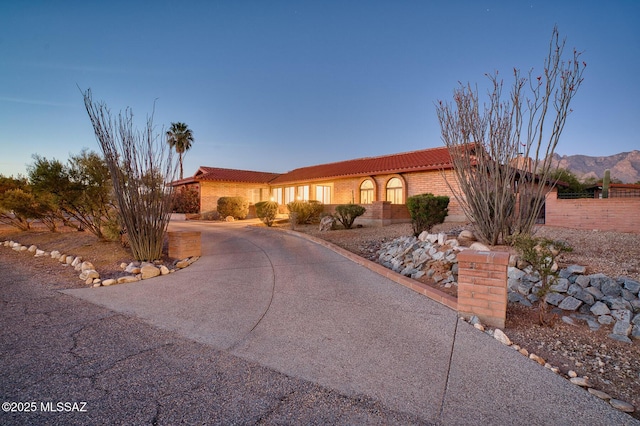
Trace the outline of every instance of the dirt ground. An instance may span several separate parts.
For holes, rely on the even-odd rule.
[[[594,388],[634,405],[637,409],[633,416],[640,419],[640,341],[629,344],[616,341],[606,336],[611,332],[611,326],[603,326],[597,331],[591,331],[585,322],[571,325],[557,319],[552,327],[537,325],[537,311],[515,304],[509,304],[505,332],[513,342],[530,353],[535,353],[560,370],[561,374],[566,375],[572,370],[582,377],[588,377]],[[603,273],[612,277],[627,276],[640,281],[640,234],[628,234],[608,232],[579,231],[561,228],[542,228],[538,230],[537,235],[565,241],[573,247],[573,252],[563,254],[560,260],[561,266],[576,264],[587,266],[587,273]],[[64,228],[54,234],[36,226],[32,231],[22,232],[4,225],[0,225],[0,241],[13,240],[27,246],[33,244],[44,250],[56,249],[92,262],[103,279],[123,275],[119,265],[132,261],[131,253],[117,242],[100,242],[91,234]],[[385,227],[366,227],[319,232],[317,225],[296,226],[296,231],[303,232],[322,238],[361,256],[371,259],[382,243],[412,233],[410,224],[398,224]],[[66,288],[86,286],[73,270],[50,259],[45,264],[26,254],[18,254],[2,246],[0,256],[11,256],[16,268],[40,278],[55,275],[68,278]],[[454,234],[469,226],[465,224],[442,224],[433,231]],[[455,287],[449,289],[427,282],[437,288],[455,294]],[[508,246],[493,249],[509,250]]]

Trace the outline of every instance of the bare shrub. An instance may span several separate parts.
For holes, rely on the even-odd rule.
[[[90,89],[83,93],[85,106],[94,129],[95,134],[110,172],[121,220],[126,230],[133,255],[137,260],[155,260],[161,258],[164,238],[171,214],[172,188],[169,184],[174,178],[176,169],[171,150],[166,150],[167,143],[154,133],[153,117],[148,117],[146,127],[141,131],[134,128],[132,111],[128,108],[114,118],[104,102],[94,103]]]

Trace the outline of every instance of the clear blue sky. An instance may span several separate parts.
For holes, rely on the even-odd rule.
[[[192,175],[200,165],[277,172],[314,164],[442,146],[434,102],[450,99],[458,81],[485,84],[485,73],[497,70],[508,80],[512,67],[541,69],[554,23],[567,39],[567,49],[580,49],[588,66],[557,153],[564,155],[578,154],[604,156],[640,148],[640,1],[540,1],[534,0],[482,1],[180,1],[3,1],[0,5],[0,175],[25,174],[34,153],[64,161],[84,148],[99,151],[79,90],[91,88],[95,100],[104,100],[114,113],[131,106],[140,129],[155,105],[155,123],[160,133],[174,121],[185,121],[194,132],[195,143],[185,157],[185,175]]]

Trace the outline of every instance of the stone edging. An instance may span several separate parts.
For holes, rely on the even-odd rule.
[[[477,317],[473,316],[468,322],[475,328],[493,337],[503,344],[512,348],[522,355],[536,362],[547,369],[568,380],[572,383],[583,388],[593,395],[607,402],[615,409],[628,413],[634,413],[635,407],[628,402],[613,398],[608,394],[602,391],[593,388],[591,383],[588,377],[579,377],[575,371],[569,370],[565,376],[558,367],[553,366],[548,363],[541,357],[533,353],[529,353],[527,350],[512,342],[503,331],[498,328],[494,329],[486,329],[480,322]],[[462,317],[461,320],[466,321]]]
[[[128,264],[124,263],[120,265],[124,272],[130,274],[121,277],[102,280],[99,273],[95,269],[94,265],[89,261],[83,261],[82,257],[64,254],[57,250],[49,252],[39,249],[34,244],[28,247],[14,241],[5,240],[1,245],[12,249],[18,252],[24,252],[33,253],[35,257],[49,257],[60,262],[63,266],[70,266],[80,273],[79,278],[84,281],[87,286],[98,287],[133,282],[169,274],[189,266],[199,259],[199,257],[189,257],[175,262],[174,266],[171,270],[164,265],[158,265],[148,262],[132,262]]]

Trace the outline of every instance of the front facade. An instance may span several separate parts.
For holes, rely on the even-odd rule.
[[[451,160],[446,147],[441,147],[384,156],[363,158],[300,168],[281,174],[206,167],[200,167],[193,177],[174,182],[174,186],[187,186],[198,188],[200,192],[200,208],[202,213],[216,210],[218,198],[225,196],[241,196],[253,204],[260,201],[273,200],[283,207],[290,202],[316,200],[324,204],[326,212],[332,212],[335,205],[353,203],[363,205],[368,211],[359,221],[381,224],[410,221],[406,205],[407,197],[425,193],[450,196],[448,221],[465,221],[463,212],[453,196],[449,184],[455,184]]]

